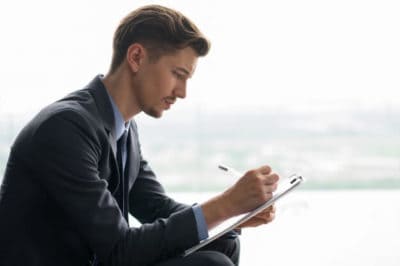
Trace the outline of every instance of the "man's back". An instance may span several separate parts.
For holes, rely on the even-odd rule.
[[[0,206],[0,254],[0,265],[21,265],[29,261],[31,265],[76,265],[84,261],[89,261],[91,254],[89,247],[84,244],[74,222],[70,220],[64,207],[57,202],[57,197],[54,197],[43,182],[50,178],[57,179],[57,175],[47,176],[39,171],[35,162],[41,162],[41,153],[38,149],[36,141],[40,140],[45,145],[44,141],[49,138],[48,144],[53,146],[51,137],[59,135],[56,131],[69,129],[51,128],[57,123],[51,123],[61,117],[68,117],[81,116],[83,120],[96,119],[90,112],[95,112],[95,106],[91,95],[85,90],[76,93],[59,102],[53,104],[46,108],[29,123],[18,136],[11,150],[1,189]],[[51,160],[47,154],[43,154],[43,159]],[[64,132],[68,137],[63,140],[69,143],[68,132]],[[52,169],[61,173],[64,169]],[[99,132],[100,128],[91,130]],[[12,261],[7,261],[8,257]],[[91,124],[95,126],[96,122]]]

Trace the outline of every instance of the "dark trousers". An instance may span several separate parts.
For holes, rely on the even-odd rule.
[[[239,236],[234,238],[223,238],[216,240],[198,251],[191,254],[185,257],[180,257],[171,259],[155,265],[156,266],[239,266],[240,245]]]

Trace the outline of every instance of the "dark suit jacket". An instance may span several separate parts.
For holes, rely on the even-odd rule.
[[[196,223],[192,209],[188,206],[180,204],[166,196],[162,187],[141,154],[136,125],[133,120],[130,129],[127,176],[129,185],[129,212],[140,221],[145,224],[139,228],[130,228],[123,216],[113,195],[119,184],[119,176],[115,153],[116,146],[113,111],[105,87],[98,76],[87,87],[74,93],[42,110],[21,132],[12,146],[0,193],[0,265],[90,265],[95,253],[101,265],[148,265],[180,253],[198,242]]]

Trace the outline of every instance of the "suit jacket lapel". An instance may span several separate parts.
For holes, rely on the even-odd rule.
[[[99,75],[86,87],[92,95],[94,99],[99,113],[104,125],[104,127],[108,135],[108,141],[111,147],[113,154],[113,159],[115,168],[118,169],[116,157],[116,136],[115,123],[113,111],[109,96],[105,87],[101,80],[101,76]],[[140,150],[136,125],[135,121],[132,120],[131,123],[128,141],[127,145],[127,159],[125,172],[129,178],[129,189],[131,188],[139,172],[140,166]]]
[[[109,132],[108,133],[108,141],[111,147],[113,154],[113,156],[116,163],[117,154],[116,156],[116,139],[112,133],[111,131]]]
[[[113,165],[114,169],[116,169],[118,178],[120,175],[118,168],[116,150],[117,150],[116,143],[116,136],[115,123],[112,105],[110,101],[109,96],[105,87],[101,80],[102,75],[98,75],[87,85],[86,89],[91,93],[93,97],[100,117],[103,123],[106,133],[108,137],[108,141],[112,151],[111,162]]]
[[[131,123],[128,140],[128,154],[126,168],[126,172],[129,177],[129,189],[132,187],[138,175],[140,166],[140,158],[138,138],[135,122],[132,119]]]
[[[104,127],[108,135],[108,140],[111,147],[114,155],[114,159],[116,159],[116,135],[115,124],[112,106],[106,89],[104,85],[101,80],[101,75],[97,75],[86,87],[93,96],[98,111],[103,122]]]

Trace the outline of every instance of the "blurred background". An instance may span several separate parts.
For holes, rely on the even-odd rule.
[[[130,11],[142,5],[156,3],[177,9],[192,19],[211,41],[212,47],[208,56],[200,59],[194,77],[189,81],[187,99],[180,101],[159,120],[140,115],[137,119],[143,152],[168,192],[184,202],[201,201],[233,184],[235,180],[216,169],[222,163],[243,171],[268,163],[283,178],[297,172],[307,178],[307,183],[278,204],[278,218],[270,225],[245,232],[242,237],[243,246],[242,265],[292,265],[296,262],[305,265],[400,265],[400,255],[395,252],[400,245],[400,96],[400,16],[399,1],[380,0],[296,1],[292,0],[274,1],[93,1],[5,0],[0,3],[0,77],[0,182],[3,175],[10,147],[21,128],[44,106],[85,85],[97,74],[107,72],[111,58],[113,33],[120,20]]]

